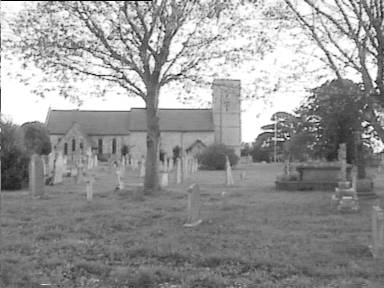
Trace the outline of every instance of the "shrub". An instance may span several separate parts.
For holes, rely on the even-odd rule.
[[[51,144],[48,131],[46,127],[43,123],[35,121],[36,122],[30,122],[24,123],[21,127],[24,133],[24,140],[25,146],[29,156],[35,153],[40,155],[45,154],[43,155],[48,155],[51,151]]]
[[[231,166],[237,165],[239,158],[235,153],[234,149],[231,148],[223,144],[214,144],[209,146],[200,154],[198,158],[201,168],[211,170],[221,170],[225,169],[226,156],[228,156]]]
[[[22,132],[20,127],[8,121],[1,119],[1,124],[1,189],[10,190],[14,190],[21,189],[28,181],[28,167],[29,159],[23,141]]]

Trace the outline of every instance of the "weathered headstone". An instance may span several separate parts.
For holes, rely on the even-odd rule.
[[[124,182],[123,182],[121,177],[122,175],[122,171],[119,169],[118,168],[115,172],[117,179],[117,188],[118,186],[119,190],[123,190],[124,188]]]
[[[173,171],[173,166],[174,162],[173,164],[173,158],[168,158],[168,170],[169,172]]]
[[[140,172],[139,177],[144,177],[145,175],[145,159],[146,158],[142,157],[140,165]]]
[[[33,196],[36,197],[42,197],[44,194],[44,173],[43,162],[40,156],[34,153],[31,157],[29,171],[29,185]]]
[[[133,171],[136,171],[137,170],[139,166],[138,164],[138,160],[134,158],[132,158],[131,161],[131,166]]]
[[[63,176],[65,172],[65,170],[63,158],[61,153],[58,153],[55,164],[53,185],[54,184],[58,184],[63,182]]]
[[[338,159],[340,163],[340,181],[342,182],[346,182],[347,180],[347,171],[346,150],[346,143],[341,143],[339,146],[338,155]]]
[[[374,258],[384,258],[384,210],[378,206],[374,206],[372,212],[372,240],[373,242],[371,247],[371,251]]]
[[[162,188],[168,186],[168,172],[164,171],[163,171],[161,172],[160,173],[160,185]]]
[[[84,176],[86,185],[86,197],[88,201],[91,201],[93,198],[93,184],[95,180],[95,177],[92,171],[87,171]]]
[[[234,184],[232,174],[230,162],[228,156],[226,156],[226,185],[229,186],[233,185]]]
[[[176,163],[176,183],[179,184],[182,182],[182,177],[181,173],[182,175],[181,163],[181,159],[178,157],[177,156]]]
[[[98,161],[97,154],[94,154],[93,157],[93,166],[96,167],[98,166]]]
[[[200,198],[200,190],[198,184],[194,184],[189,187],[187,191],[188,195],[188,208],[187,206],[188,212],[188,216],[187,223],[183,225],[186,227],[193,227],[199,225],[202,221],[200,218],[200,205],[201,207]]]

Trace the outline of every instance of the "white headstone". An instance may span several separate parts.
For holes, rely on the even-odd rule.
[[[85,174],[86,192],[86,197],[88,201],[91,201],[93,198],[93,184],[95,180],[95,178],[92,172],[90,171],[89,171]]]
[[[168,171],[173,171],[173,166],[174,162],[173,164],[173,158],[168,158]]]
[[[233,180],[231,167],[230,162],[228,156],[226,156],[226,185],[229,186],[230,186],[234,184]]]
[[[162,188],[168,186],[168,172],[164,171],[162,172],[160,172],[160,185]]]
[[[54,172],[55,170],[53,184],[58,184],[63,182],[63,176],[65,172],[65,170],[63,158],[61,153],[58,153],[55,164],[55,167]]]
[[[144,177],[145,175],[145,159],[143,156],[140,164],[140,172],[139,177]]]

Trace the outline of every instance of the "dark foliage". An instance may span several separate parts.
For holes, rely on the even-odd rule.
[[[221,170],[225,169],[226,156],[228,156],[231,166],[237,165],[239,158],[235,153],[234,149],[231,148],[223,144],[214,144],[209,146],[198,156],[198,160],[201,165],[202,169],[215,170]]]
[[[1,120],[1,189],[14,190],[21,189],[28,181],[28,168],[29,158],[23,143],[22,132],[20,127],[8,121]]]
[[[21,126],[23,130],[24,136],[24,140],[25,146],[29,155],[31,155],[35,153],[39,155],[48,155],[51,151],[51,145],[48,131],[46,127],[43,123],[35,121],[36,122],[29,122],[25,123]]]

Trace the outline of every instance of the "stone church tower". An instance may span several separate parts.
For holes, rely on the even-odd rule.
[[[241,142],[241,109],[240,98],[241,84],[240,80],[220,79],[215,79],[213,82],[213,98],[212,109],[213,113],[214,135],[215,143],[222,143],[233,148],[238,156],[240,156]]]

